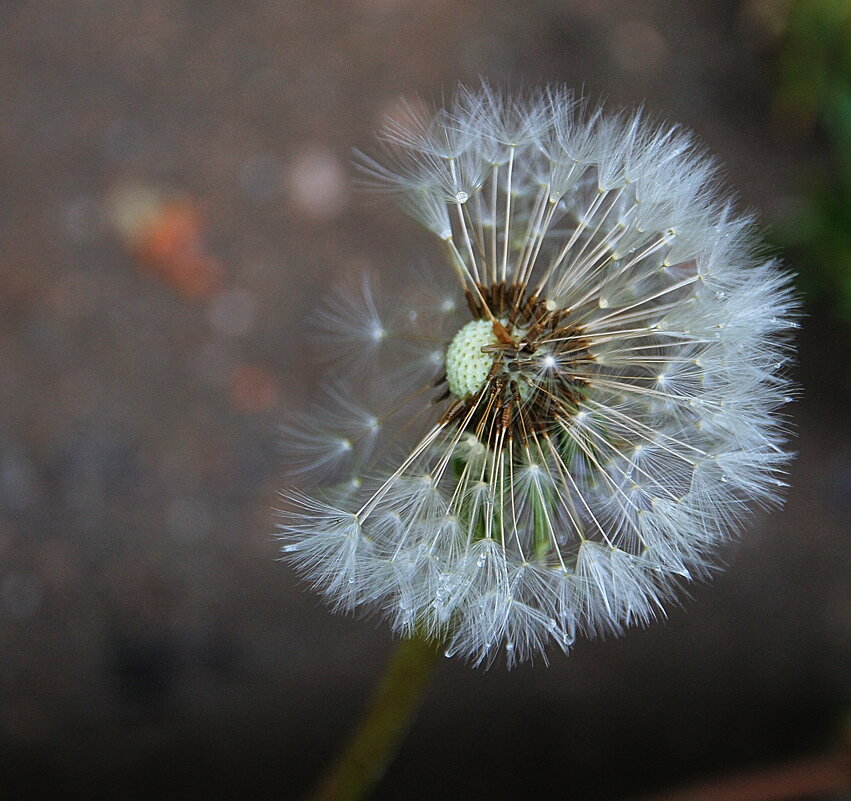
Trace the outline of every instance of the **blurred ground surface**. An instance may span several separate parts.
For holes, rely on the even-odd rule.
[[[363,144],[402,91],[437,95],[458,80],[564,81],[617,104],[640,104],[695,129],[749,204],[771,223],[787,213],[818,154],[791,140],[770,109],[771,42],[747,4],[641,0],[421,1],[30,0],[0,3],[0,496],[0,788],[9,798],[64,798],[74,789],[109,798],[234,798],[297,797],[350,725],[392,643],[384,624],[332,617],[277,559],[270,508],[281,477],[275,426],[306,400],[313,377],[304,351],[303,320],[333,276],[357,267],[396,268],[438,253],[432,242],[391,209],[377,211],[350,189],[347,161],[352,144]],[[380,799],[613,798],[821,750],[833,742],[848,695],[851,523],[847,338],[815,316],[803,336],[804,399],[796,408],[800,452],[787,508],[764,519],[725,555],[730,569],[662,624],[615,642],[580,644],[570,657],[505,673],[443,662],[420,720],[382,788]]]

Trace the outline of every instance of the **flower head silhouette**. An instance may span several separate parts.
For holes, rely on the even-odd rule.
[[[461,87],[448,106],[427,114],[406,106],[405,122],[388,122],[381,135],[381,157],[358,157],[373,187],[397,195],[402,207],[441,239],[455,287],[442,292],[429,277],[419,291],[383,302],[372,278],[362,275],[336,290],[317,317],[319,334],[334,359],[324,401],[285,431],[293,471],[323,486],[308,493],[288,489],[281,531],[285,552],[337,609],[379,608],[404,635],[418,631],[447,643],[447,650],[486,664],[502,651],[509,665],[543,652],[549,642],[567,650],[578,634],[616,633],[656,617],[685,581],[711,573],[719,544],[739,530],[751,505],[776,502],[788,459],[781,408],[791,393],[784,371],[796,306],[786,274],[754,249],[751,219],[738,215],[718,189],[713,166],[680,128],[647,122],[641,112],[610,115],[557,87],[514,96],[484,86],[474,91]]]

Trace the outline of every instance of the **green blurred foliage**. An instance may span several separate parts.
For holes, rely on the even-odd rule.
[[[851,325],[851,0],[797,0],[790,6],[785,36],[780,55],[780,67],[776,98],[778,119],[798,134],[815,133],[825,138],[829,149],[828,168],[810,182],[802,211],[781,236],[793,252],[799,267],[802,287],[811,301],[825,303]]]

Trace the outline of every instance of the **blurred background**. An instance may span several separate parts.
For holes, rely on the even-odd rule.
[[[353,724],[393,645],[384,623],[332,616],[278,559],[272,510],[283,478],[276,426],[308,401],[314,376],[305,349],[304,319],[335,277],[360,267],[389,271],[441,258],[437,244],[391,207],[377,207],[353,191],[348,163],[352,145],[369,146],[372,133],[403,92],[438,97],[460,80],[562,81],[616,106],[637,104],[694,129],[800,278],[807,310],[797,370],[804,396],[794,407],[799,453],[785,510],[763,516],[724,554],[727,570],[659,624],[616,641],[579,643],[570,656],[513,670],[476,671],[454,660],[442,661],[419,719],[376,799],[807,798],[828,801],[851,798],[840,764],[847,765],[851,675],[851,88],[851,4],[846,0],[523,0],[8,0],[0,3],[0,747],[0,795],[10,798],[298,798]],[[749,779],[727,794],[666,793],[763,769],[776,794],[747,795]],[[805,779],[796,791],[788,770]]]

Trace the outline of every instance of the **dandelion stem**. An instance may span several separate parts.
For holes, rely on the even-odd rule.
[[[384,775],[412,721],[441,652],[437,643],[416,635],[410,639],[403,639],[392,656],[359,724],[345,748],[306,801],[354,801],[365,798]]]

